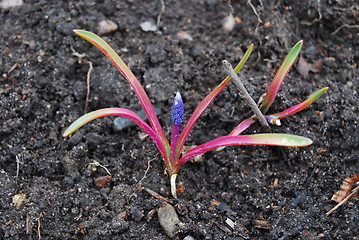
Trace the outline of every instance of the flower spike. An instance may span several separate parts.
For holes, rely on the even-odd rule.
[[[179,125],[182,123],[184,116],[184,106],[182,98],[179,92],[177,92],[172,106],[171,117],[171,121],[172,119],[173,124]]]
[[[177,92],[172,106],[171,116],[171,120],[173,124],[172,127],[171,147],[170,148],[170,158],[171,164],[175,164],[176,158],[176,148],[178,144],[178,139],[180,135],[180,124],[182,123],[184,116],[184,106],[182,98],[179,92]]]

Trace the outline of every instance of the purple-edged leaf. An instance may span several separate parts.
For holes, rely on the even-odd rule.
[[[287,134],[274,134],[257,134],[253,135],[231,136],[226,136],[220,137],[208,142],[191,149],[192,150],[187,151],[174,167],[178,167],[182,165],[187,161],[192,158],[196,156],[217,148],[221,147],[241,145],[271,145],[275,146],[296,147],[300,147],[307,146],[313,143],[311,139],[295,135]]]
[[[302,46],[303,42],[301,39],[295,46],[294,46],[286,57],[284,61],[277,72],[268,89],[266,93],[266,95],[260,108],[261,112],[264,114],[266,113],[273,102],[285,77],[298,56]]]
[[[102,38],[91,32],[83,30],[73,30],[76,34],[88,41],[94,45],[104,53],[127,80],[135,92],[148,118],[151,125],[168,151],[169,151],[169,144],[164,132],[160,124],[153,107],[149,99],[147,94],[140,83],[132,72],[128,67],[118,55]]]
[[[141,129],[147,133],[156,144],[164,159],[166,163],[169,161],[166,149],[165,148],[156,132],[143,120],[135,113],[130,110],[122,108],[105,108],[88,113],[79,118],[67,128],[63,135],[64,137],[68,136],[74,132],[87,123],[98,118],[109,116],[119,116],[128,118],[135,122]]]
[[[280,119],[282,119],[286,117],[294,114],[304,109],[310,105],[326,92],[328,89],[328,87],[324,88],[323,88],[312,94],[308,99],[301,103],[291,107],[279,113],[273,114],[272,115],[277,117]]]
[[[182,131],[182,132],[178,140],[178,143],[176,151],[176,159],[179,155],[179,154],[182,150],[185,142],[190,132],[194,125],[205,110],[213,101],[218,94],[225,88],[232,79],[228,76],[199,103],[199,104],[195,110],[192,114]],[[251,44],[248,48],[240,62],[237,65],[234,69],[234,70],[237,74],[242,68],[247,61],[253,49],[254,44]]]
[[[241,133],[247,129],[255,122],[256,122],[255,118],[257,117],[253,116],[241,122],[229,135],[230,136],[237,136],[241,134]],[[216,151],[220,151],[224,149],[226,147],[221,147],[216,150]]]
[[[252,117],[251,117],[241,122],[229,135],[230,136],[237,136],[241,134],[241,133],[247,129],[255,122],[256,122],[256,117],[254,116]]]

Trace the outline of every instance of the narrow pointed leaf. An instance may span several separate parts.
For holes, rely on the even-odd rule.
[[[279,113],[273,114],[272,115],[277,117],[280,119],[282,119],[289,116],[294,114],[304,109],[310,105],[326,92],[328,89],[328,87],[327,87],[319,90],[310,96],[308,99],[301,103],[291,107]]]
[[[160,139],[169,151],[169,145],[163,130],[160,124],[153,107],[149,99],[147,94],[140,83],[132,72],[119,56],[102,38],[91,32],[83,30],[73,30],[78,35],[91,43],[103,52],[127,80],[135,92],[148,118],[150,123],[154,130],[160,138]]]
[[[98,118],[109,116],[119,116],[128,118],[135,122],[138,126],[150,136],[153,141],[154,141],[166,162],[168,161],[168,158],[166,150],[164,146],[160,140],[157,134],[145,121],[140,118],[137,114],[130,110],[122,108],[105,108],[88,113],[79,118],[67,128],[63,135],[65,138],[71,134],[87,123]]]
[[[190,132],[194,125],[205,110],[213,101],[218,94],[228,85],[232,79],[228,76],[199,103],[199,104],[192,114],[188,121],[184,127],[180,136],[178,140],[178,143],[176,152],[176,156],[178,157],[180,152],[182,151],[184,144]],[[237,65],[234,69],[234,70],[237,74],[242,68],[247,61],[253,49],[254,44],[251,44],[248,48],[240,62]]]
[[[254,116],[252,117],[251,117],[241,122],[229,135],[230,136],[236,136],[240,135],[240,134],[251,126],[256,120],[255,121],[256,117]]]
[[[256,116],[253,116],[241,122],[229,135],[230,136],[236,136],[240,135],[240,134],[251,126],[255,121]],[[224,149],[226,147],[221,147],[217,149],[216,150],[216,151],[220,151]]]
[[[254,135],[230,136],[226,136],[220,137],[191,149],[185,153],[175,166],[176,167],[183,165],[187,161],[192,158],[196,156],[220,147],[242,145],[271,145],[275,146],[296,147],[300,147],[307,146],[313,143],[311,139],[295,135],[287,134],[256,134]]]
[[[266,113],[273,102],[285,77],[293,64],[298,56],[302,46],[303,42],[301,39],[295,46],[294,46],[286,57],[284,61],[277,72],[268,89],[264,100],[260,108],[260,109],[264,115]]]

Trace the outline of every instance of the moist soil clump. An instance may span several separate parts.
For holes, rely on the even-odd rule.
[[[339,188],[344,179],[358,173],[359,160],[358,93],[359,80],[358,55],[358,5],[353,1],[234,1],[207,0],[183,1],[99,1],[18,1],[17,6],[6,7],[5,0],[1,3],[0,79],[0,235],[1,239],[171,239],[161,225],[156,212],[166,201],[148,193],[150,189],[163,196],[174,209],[180,221],[173,239],[358,239],[359,218],[358,199],[351,199],[327,217],[325,213],[336,205],[330,198]],[[222,60],[226,59],[233,65],[238,62],[249,45],[254,42],[254,51],[242,71],[249,92],[256,101],[266,90],[277,69],[292,46],[300,40],[304,40],[301,58],[289,73],[271,109],[272,113],[279,112],[304,100],[317,89],[329,86],[329,91],[307,109],[283,120],[281,126],[272,128],[273,132],[295,134],[311,138],[314,144],[304,148],[287,148],[263,146],[229,147],[220,152],[210,152],[202,155],[202,161],[185,163],[177,179],[180,191],[178,200],[171,198],[169,181],[164,172],[164,164],[154,144],[135,126],[118,131],[114,128],[113,118],[104,118],[87,125],[69,138],[63,139],[62,133],[69,124],[83,114],[86,102],[88,62],[93,64],[90,80],[89,111],[107,107],[124,107],[138,112],[141,108],[134,93],[128,84],[102,53],[72,32],[75,28],[98,32],[116,50],[142,83],[154,105],[161,110],[159,118],[165,129],[170,129],[170,109],[175,92],[180,91],[184,100],[187,119],[201,100],[226,77],[222,69]],[[250,109],[242,100],[234,84],[229,84],[199,120],[190,135],[187,145],[197,145],[227,134],[242,120],[251,115]],[[223,27],[223,20],[232,13],[234,28]],[[245,134],[264,132],[260,125],[254,124]]]

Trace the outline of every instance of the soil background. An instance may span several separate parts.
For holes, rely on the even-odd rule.
[[[153,197],[138,186],[150,189],[168,198],[182,222],[174,239],[358,239],[359,217],[358,199],[352,199],[330,215],[324,214],[336,204],[329,199],[339,188],[344,179],[358,173],[359,159],[358,95],[359,79],[358,37],[359,7],[355,1],[232,1],[233,14],[237,21],[232,31],[225,31],[222,26],[223,19],[231,13],[227,0],[164,1],[165,7],[161,12],[161,1],[93,1],[44,1],[24,0],[23,5],[1,10],[0,15],[0,124],[0,238],[8,239],[170,239],[159,223],[156,211],[165,201]],[[247,80],[248,91],[257,100],[264,92],[291,47],[300,40],[305,40],[301,55],[309,65],[296,63],[288,75],[270,111],[276,113],[304,100],[314,91],[327,86],[330,90],[307,109],[283,120],[281,126],[272,128],[272,132],[296,134],[314,139],[313,145],[303,148],[288,148],[261,146],[229,147],[220,152],[210,152],[203,155],[203,161],[184,165],[178,177],[178,185],[183,191],[175,201],[170,195],[169,182],[164,172],[164,164],[155,146],[148,137],[142,140],[140,128],[130,127],[121,131],[115,131],[112,118],[104,118],[88,124],[70,138],[62,138],[63,129],[84,113],[86,93],[86,77],[90,66],[79,62],[91,61],[93,65],[89,111],[107,107],[124,107],[133,110],[141,110],[137,98],[128,84],[100,51],[71,31],[76,28],[99,33],[98,22],[109,19],[118,25],[118,29],[102,36],[117,51],[145,87],[154,105],[162,110],[159,118],[168,136],[170,127],[169,113],[174,93],[180,91],[184,100],[187,119],[203,97],[224,79],[221,60],[226,59],[234,65],[239,61],[250,43],[254,43],[254,51],[242,71]],[[197,145],[229,133],[239,122],[251,115],[250,110],[240,98],[234,84],[229,84],[199,120],[189,137],[187,145]],[[96,178],[108,175],[104,168],[91,165],[95,161],[106,167],[114,179],[102,188],[93,183]],[[158,31],[146,32],[141,28],[140,23],[151,21],[156,25],[159,15]],[[17,209],[11,201],[16,194],[27,194],[24,204]],[[260,125],[254,124],[245,134],[264,132]]]

